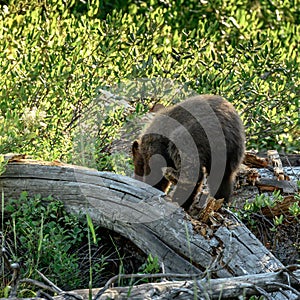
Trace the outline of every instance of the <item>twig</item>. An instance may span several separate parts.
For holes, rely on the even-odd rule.
[[[41,298],[45,298],[49,300],[53,300],[53,297],[51,296],[47,293],[43,291],[39,290],[37,293],[36,297]]]
[[[253,285],[253,289],[260,293],[262,295],[267,299],[269,300],[273,300],[273,296],[272,298],[269,293],[268,293],[263,289],[257,286]]]
[[[279,274],[287,272],[289,275],[293,275],[292,271],[293,272],[297,270],[300,270],[300,264],[293,264],[291,265],[285,266],[281,268],[275,270],[275,272],[279,272]],[[298,283],[300,283],[300,281],[296,278],[294,277],[292,278],[295,278]]]
[[[26,283],[34,285],[38,287],[49,291],[55,293],[57,293],[57,290],[43,283],[36,280],[34,280],[29,278],[25,278],[20,280],[20,283]]]
[[[296,294],[296,295],[300,297],[300,292],[298,291],[294,288],[289,285],[281,283],[275,282],[274,283],[270,283],[271,286],[278,286],[291,291]]]
[[[119,279],[142,279],[161,278],[169,277],[178,278],[196,278],[201,276],[202,277],[204,275],[200,274],[183,274],[165,273],[159,273],[155,274],[122,274],[114,276],[107,281],[105,285],[96,295],[94,299],[95,300],[103,294],[113,283]]]
[[[42,278],[44,280],[54,289],[56,293],[60,293],[65,292],[57,286],[44,275],[40,272],[41,271],[36,270],[37,272]]]
[[[169,277],[176,278],[196,278],[201,276],[202,278],[202,274],[183,274],[165,273],[159,273],[155,274],[123,274],[117,275],[108,280],[104,287],[108,287],[117,280],[120,279],[133,279],[140,278],[144,279],[159,278]]]
[[[12,298],[17,297],[17,290],[19,285],[19,281],[20,269],[20,265],[18,263],[14,263],[10,265],[11,269],[12,271],[13,269],[12,282],[11,284],[12,288],[10,292],[9,298]]]

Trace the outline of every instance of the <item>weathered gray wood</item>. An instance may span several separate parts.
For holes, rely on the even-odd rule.
[[[263,178],[256,182],[256,185],[261,192],[266,191],[270,191],[279,190],[284,193],[288,194],[292,194],[297,192],[298,190],[297,184],[295,182],[284,180],[279,180],[273,179]]]
[[[100,172],[90,169],[57,163],[48,163],[21,159],[7,165],[6,171],[0,178],[0,187],[4,192],[5,201],[10,197],[18,198],[21,191],[27,191],[31,196],[38,193],[44,196],[51,195],[55,198],[63,201],[67,210],[71,212],[88,212],[95,223],[115,231],[130,239],[143,251],[157,256],[164,265],[167,272],[184,273],[200,273],[207,269],[211,270],[214,276],[221,277],[228,277],[268,272],[273,271],[284,266],[251,234],[247,228],[232,216],[228,216],[224,225],[219,227],[213,236],[205,237],[195,232],[189,216],[176,204],[165,201],[163,193],[143,183],[127,177],[105,172]]]
[[[256,295],[261,295],[259,288],[266,293],[277,292],[270,295],[271,299],[278,299],[279,291],[281,287],[280,284],[285,285],[297,291],[300,287],[300,270],[296,270],[290,275],[277,272],[241,276],[232,278],[211,279],[176,281],[170,281],[155,283],[144,284],[131,287],[120,287],[110,288],[102,292],[97,289],[93,294],[95,296],[99,293],[98,300],[111,299],[124,299],[128,297],[129,292],[131,299],[153,299],[154,294],[156,299],[174,299],[174,295],[178,299],[193,299],[193,295],[197,295],[197,299],[229,299],[236,298],[241,295],[247,296]],[[284,291],[290,296],[289,300],[299,299],[300,293],[293,295],[291,291]],[[80,295],[87,299],[88,289],[85,294],[81,289]],[[59,295],[56,300],[62,299]]]
[[[275,272],[241,276],[232,278],[210,279],[196,279],[198,278],[184,280],[157,282],[159,283],[148,283],[127,287],[115,287],[95,288],[91,290],[93,298],[98,300],[115,299],[153,299],[155,296],[155,299],[193,299],[196,294],[198,299],[221,299],[236,298],[241,295],[249,297],[252,295],[261,295],[261,291],[269,294],[271,299],[277,299],[275,292],[280,290],[284,285],[286,288],[284,292],[291,296],[289,300],[299,299],[300,295],[300,270],[279,270]],[[90,289],[82,289],[65,292],[65,290],[52,298],[55,300],[63,300],[67,298],[89,300]],[[18,298],[22,300],[38,299],[42,300],[44,298]],[[291,293],[292,289],[294,292],[294,297]],[[140,273],[140,277],[144,276]],[[7,298],[0,298],[1,300]]]

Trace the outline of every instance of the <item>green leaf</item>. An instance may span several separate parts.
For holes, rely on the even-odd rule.
[[[90,231],[91,232],[94,244],[98,243],[97,242],[97,240],[94,227],[92,220],[89,214],[88,213],[86,214],[87,222],[88,226]]]

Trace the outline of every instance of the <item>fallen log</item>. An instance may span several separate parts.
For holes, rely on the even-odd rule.
[[[59,162],[44,162],[20,158],[9,162],[4,173],[0,178],[0,187],[4,193],[4,200],[11,198],[18,198],[22,191],[27,191],[29,195],[41,194],[46,197],[50,195],[62,201],[69,212],[76,213],[83,212],[89,214],[95,223],[119,233],[132,241],[144,252],[158,257],[159,261],[164,264],[166,272],[190,274],[201,274],[208,270],[213,278],[223,278],[262,273],[271,272],[284,267],[255,237],[245,226],[230,213],[223,211],[219,224],[212,224],[210,229],[203,235],[196,231],[191,219],[180,207],[173,203],[166,201],[164,194],[148,185],[130,178],[107,172],[101,172],[91,169],[63,164]],[[279,299],[294,299],[291,295],[287,298],[279,294]]]

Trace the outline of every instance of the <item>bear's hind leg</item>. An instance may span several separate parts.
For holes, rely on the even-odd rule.
[[[233,174],[224,174],[223,180],[222,181],[218,189],[218,190],[214,196],[214,198],[219,199],[224,198],[224,203],[228,203],[233,190],[233,186],[234,176]]]
[[[176,187],[175,193],[174,194],[173,201],[179,203],[181,207],[183,207],[185,211],[187,211],[193,203],[196,197],[202,186],[203,178],[204,176],[202,172],[199,173],[198,179],[196,184],[182,183],[179,181]]]
[[[196,197],[202,186],[202,181],[200,182],[198,182],[195,187],[192,193],[185,202],[181,205],[184,209],[186,211],[188,210],[193,203]]]

